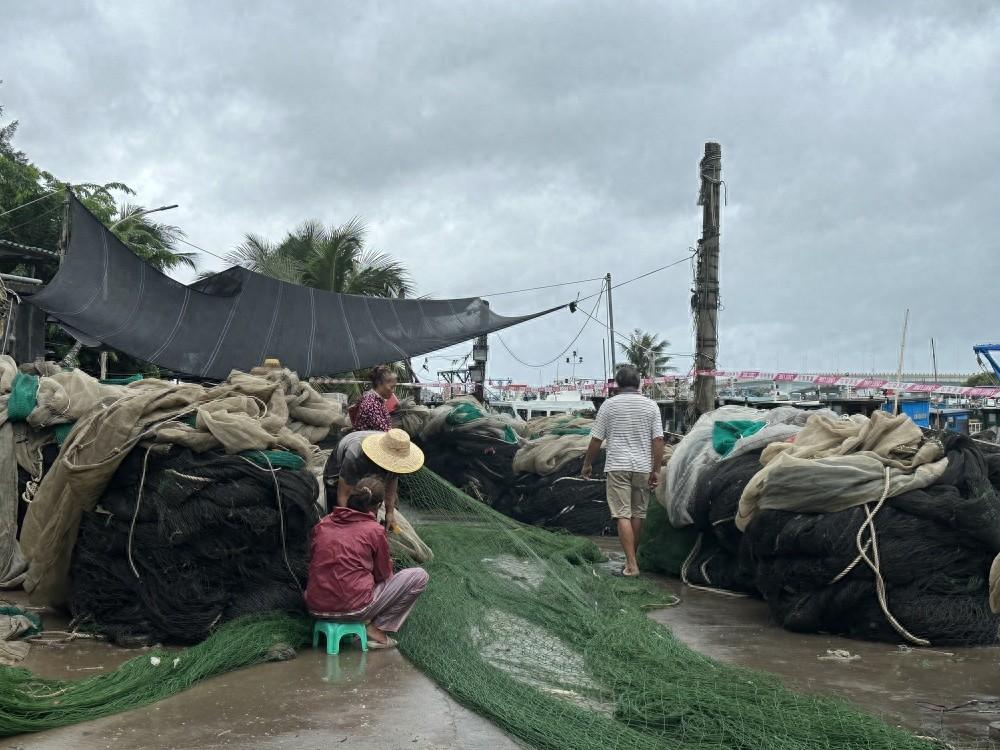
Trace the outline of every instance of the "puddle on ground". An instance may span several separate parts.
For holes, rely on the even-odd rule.
[[[582,656],[543,629],[524,619],[505,612],[493,611],[487,615],[484,626],[472,628],[473,641],[487,662],[525,684],[577,706],[609,716],[613,715],[614,706],[600,686],[591,676]]]

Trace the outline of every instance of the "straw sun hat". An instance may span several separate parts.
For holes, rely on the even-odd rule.
[[[409,435],[401,429],[392,429],[387,432],[371,435],[365,438],[362,443],[362,449],[366,456],[383,469],[396,474],[407,474],[415,472],[424,465],[424,455],[420,448],[412,444]]]

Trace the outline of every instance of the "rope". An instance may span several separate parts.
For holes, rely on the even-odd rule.
[[[733,598],[746,598],[750,595],[744,593],[729,591],[724,589],[700,585],[691,583],[688,579],[688,570],[697,555],[700,553],[704,532],[700,532],[692,549],[682,565],[681,572],[681,579],[683,583],[693,589],[728,597]],[[704,564],[701,570],[706,580],[710,580],[704,569]]]
[[[143,490],[147,472],[149,456],[154,446],[150,445],[147,449],[143,459],[143,463],[137,495],[136,505],[130,527],[127,545],[127,555],[130,566],[137,579],[142,579],[134,562],[132,548],[133,550],[133,540],[135,528],[143,496]]]
[[[873,572],[879,604],[888,622],[901,637],[916,645],[929,647],[930,641],[911,634],[895,617],[891,612],[888,605],[886,585],[880,569],[880,560],[874,520],[876,515],[887,500],[890,489],[890,469],[887,465],[884,469],[884,485],[882,495],[873,508],[871,503],[865,503],[864,508],[866,517],[859,528],[855,540],[859,554],[844,570],[830,581],[830,585],[839,582],[863,560]],[[862,539],[867,528],[869,532],[869,539],[863,544]]]
[[[279,516],[279,524],[282,543],[282,552],[286,568],[301,593],[304,597],[304,591],[300,583],[293,570],[288,557],[283,505],[280,487],[277,477],[277,471],[271,463],[270,459],[264,451],[262,453],[268,465],[274,486]]]

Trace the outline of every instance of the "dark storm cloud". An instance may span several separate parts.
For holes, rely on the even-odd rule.
[[[510,3],[371,3],[58,4],[8,13],[0,33],[1,100],[22,123],[18,143],[43,166],[75,180],[123,180],[137,188],[144,203],[180,202],[172,217],[198,243],[224,253],[249,230],[275,237],[307,217],[335,224],[358,213],[369,221],[372,241],[412,267],[420,290],[440,296],[486,293],[613,273],[618,281],[683,257],[700,231],[696,167],[705,140],[720,140],[729,198],[723,225],[721,366],[732,368],[892,368],[904,307],[913,309],[910,368],[926,369],[925,342],[935,335],[945,368],[970,369],[973,340],[997,338],[991,304],[1000,261],[996,250],[999,147],[993,135],[1000,112],[1000,18],[990,3],[915,3],[891,10],[862,3]],[[616,326],[660,331],[679,353],[692,351],[686,264],[616,291]],[[550,360],[578,332],[583,317],[566,313],[505,334],[512,351],[530,364]],[[576,294],[569,289],[495,298],[497,311],[524,312]],[[591,325],[575,345],[586,361],[576,374],[601,375],[600,328]],[[537,381],[539,373],[514,362],[495,341],[492,373]]]

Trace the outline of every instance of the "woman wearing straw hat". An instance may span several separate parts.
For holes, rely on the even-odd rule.
[[[348,500],[358,483],[366,477],[377,477],[385,483],[386,529],[395,529],[395,512],[398,488],[398,476],[415,472],[423,466],[424,456],[420,448],[412,444],[409,435],[401,429],[392,429],[387,432],[375,431],[362,431],[349,433],[339,442],[336,453],[332,455],[324,472],[327,485],[337,484],[337,507],[347,507]]]

